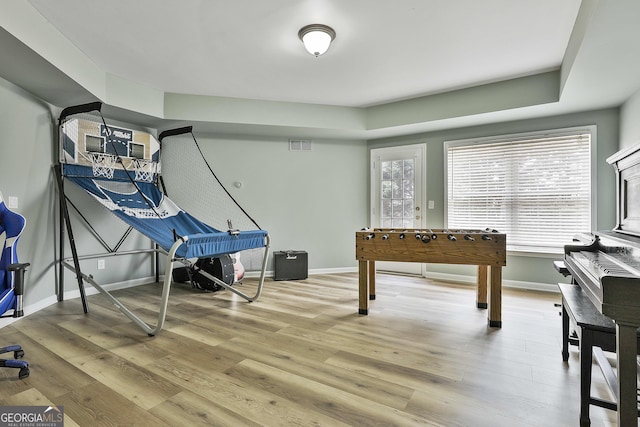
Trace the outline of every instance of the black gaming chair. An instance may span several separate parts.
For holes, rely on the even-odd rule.
[[[20,215],[9,210],[6,206],[0,192],[0,313],[0,317],[23,317],[22,299],[24,287],[24,274],[30,263],[18,264],[16,249],[17,242],[25,226],[25,218]],[[20,359],[25,354],[20,345],[11,345],[6,347],[0,347],[0,354],[14,352],[14,359],[0,359],[0,367],[19,368],[19,379],[29,377],[29,363]],[[12,314],[4,314],[11,310]]]

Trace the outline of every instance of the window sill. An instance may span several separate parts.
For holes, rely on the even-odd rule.
[[[556,259],[564,256],[564,249],[560,248],[538,247],[540,248],[532,247],[521,247],[513,246],[507,248],[507,255],[512,256],[530,257],[545,258]]]

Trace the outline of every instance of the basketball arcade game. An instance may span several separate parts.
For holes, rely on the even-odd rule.
[[[368,315],[369,300],[376,300],[375,279],[375,261],[390,261],[478,265],[476,304],[478,308],[489,308],[488,323],[490,327],[501,327],[501,295],[502,267],[506,265],[506,234],[493,230],[453,230],[409,229],[397,230],[387,228],[365,229],[356,232],[356,257],[359,267],[359,314]],[[487,287],[488,277],[490,277],[490,304],[487,299]]]
[[[162,328],[165,320],[171,284],[177,265],[186,266],[189,280],[193,274],[220,288],[229,290],[250,302],[259,298],[264,283],[270,238],[265,230],[260,229],[224,188],[211,169],[217,194],[221,194],[228,206],[215,211],[229,215],[223,221],[228,229],[207,224],[177,206],[159,187],[164,187],[161,173],[161,144],[150,134],[107,124],[101,114],[101,102],[65,108],[62,112],[59,121],[59,163],[54,167],[59,193],[60,208],[59,273],[58,300],[62,301],[64,294],[64,269],[73,270],[76,275],[84,312],[89,313],[83,283],[88,282],[150,336],[157,334]],[[111,294],[90,275],[83,273],[80,266],[80,260],[139,254],[154,254],[155,282],[159,282],[159,254],[167,255],[161,301],[156,326],[148,325]],[[252,249],[263,250],[261,270],[256,295],[247,295],[232,285],[237,277],[227,280],[213,275],[211,269],[201,268],[203,260],[210,260]],[[114,247],[110,247],[65,194],[65,181],[71,181],[125,223],[128,228]],[[79,256],[71,224],[69,206],[73,208],[105,249],[105,253]],[[129,251],[118,251],[133,228],[154,242],[154,248]],[[187,133],[192,137],[191,141],[197,145],[189,127],[163,132],[159,140]],[[64,233],[66,229],[72,256],[65,259]]]

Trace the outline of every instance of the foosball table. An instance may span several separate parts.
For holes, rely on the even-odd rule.
[[[477,265],[477,295],[476,302],[478,308],[488,308],[488,324],[492,327],[501,327],[501,307],[502,267],[506,265],[506,234],[493,230],[403,229],[376,228],[356,231],[356,256],[359,268],[359,314],[367,315],[369,310],[369,300],[376,300],[375,281],[375,261],[390,261],[453,264]],[[488,282],[490,282],[489,302],[488,297]]]

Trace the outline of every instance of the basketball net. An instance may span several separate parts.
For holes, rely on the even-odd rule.
[[[147,160],[134,158],[132,162],[135,172],[135,180],[138,181],[148,182],[152,182],[154,177],[155,171],[155,163]]]
[[[109,179],[113,178],[116,161],[116,157],[110,154],[103,153],[91,152],[90,156],[92,164],[93,175],[96,177],[103,177]]]

